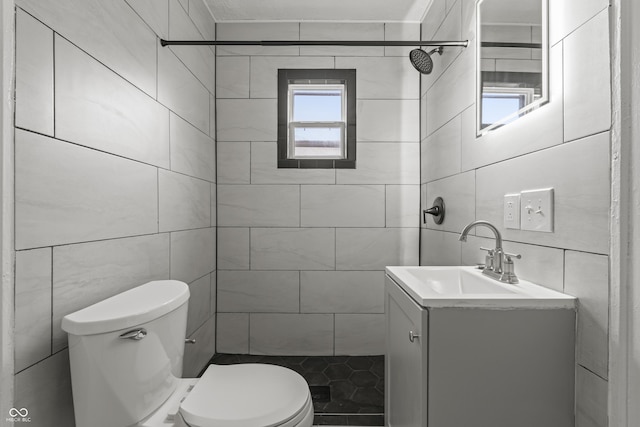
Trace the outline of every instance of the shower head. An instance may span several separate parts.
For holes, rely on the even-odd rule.
[[[434,49],[427,53],[420,48],[414,49],[410,52],[409,56],[411,64],[422,74],[431,74],[433,67],[433,61],[431,57],[432,54],[437,52],[438,54],[442,55],[443,49],[442,45],[439,47]]]

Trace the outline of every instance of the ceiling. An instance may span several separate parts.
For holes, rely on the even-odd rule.
[[[264,21],[335,21],[392,22],[420,22],[433,0],[269,0],[204,0],[217,22]]]

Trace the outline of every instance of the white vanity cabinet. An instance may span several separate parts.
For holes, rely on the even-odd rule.
[[[441,302],[432,307],[424,299],[419,303],[387,274],[385,297],[386,321],[386,368],[385,425],[393,427],[574,427],[575,308],[566,306],[501,308],[448,305]]]

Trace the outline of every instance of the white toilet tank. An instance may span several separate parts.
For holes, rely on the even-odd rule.
[[[123,427],[133,425],[147,416],[161,405],[175,389],[182,370],[189,290],[185,283],[173,280],[151,281],[64,317],[61,326],[69,335],[69,349],[76,427]]]

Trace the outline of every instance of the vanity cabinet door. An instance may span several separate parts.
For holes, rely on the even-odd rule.
[[[426,387],[427,334],[426,319],[427,312],[420,307],[387,276],[386,281],[385,303],[386,309],[386,372],[385,403],[386,425],[393,427],[426,427],[427,402]]]

